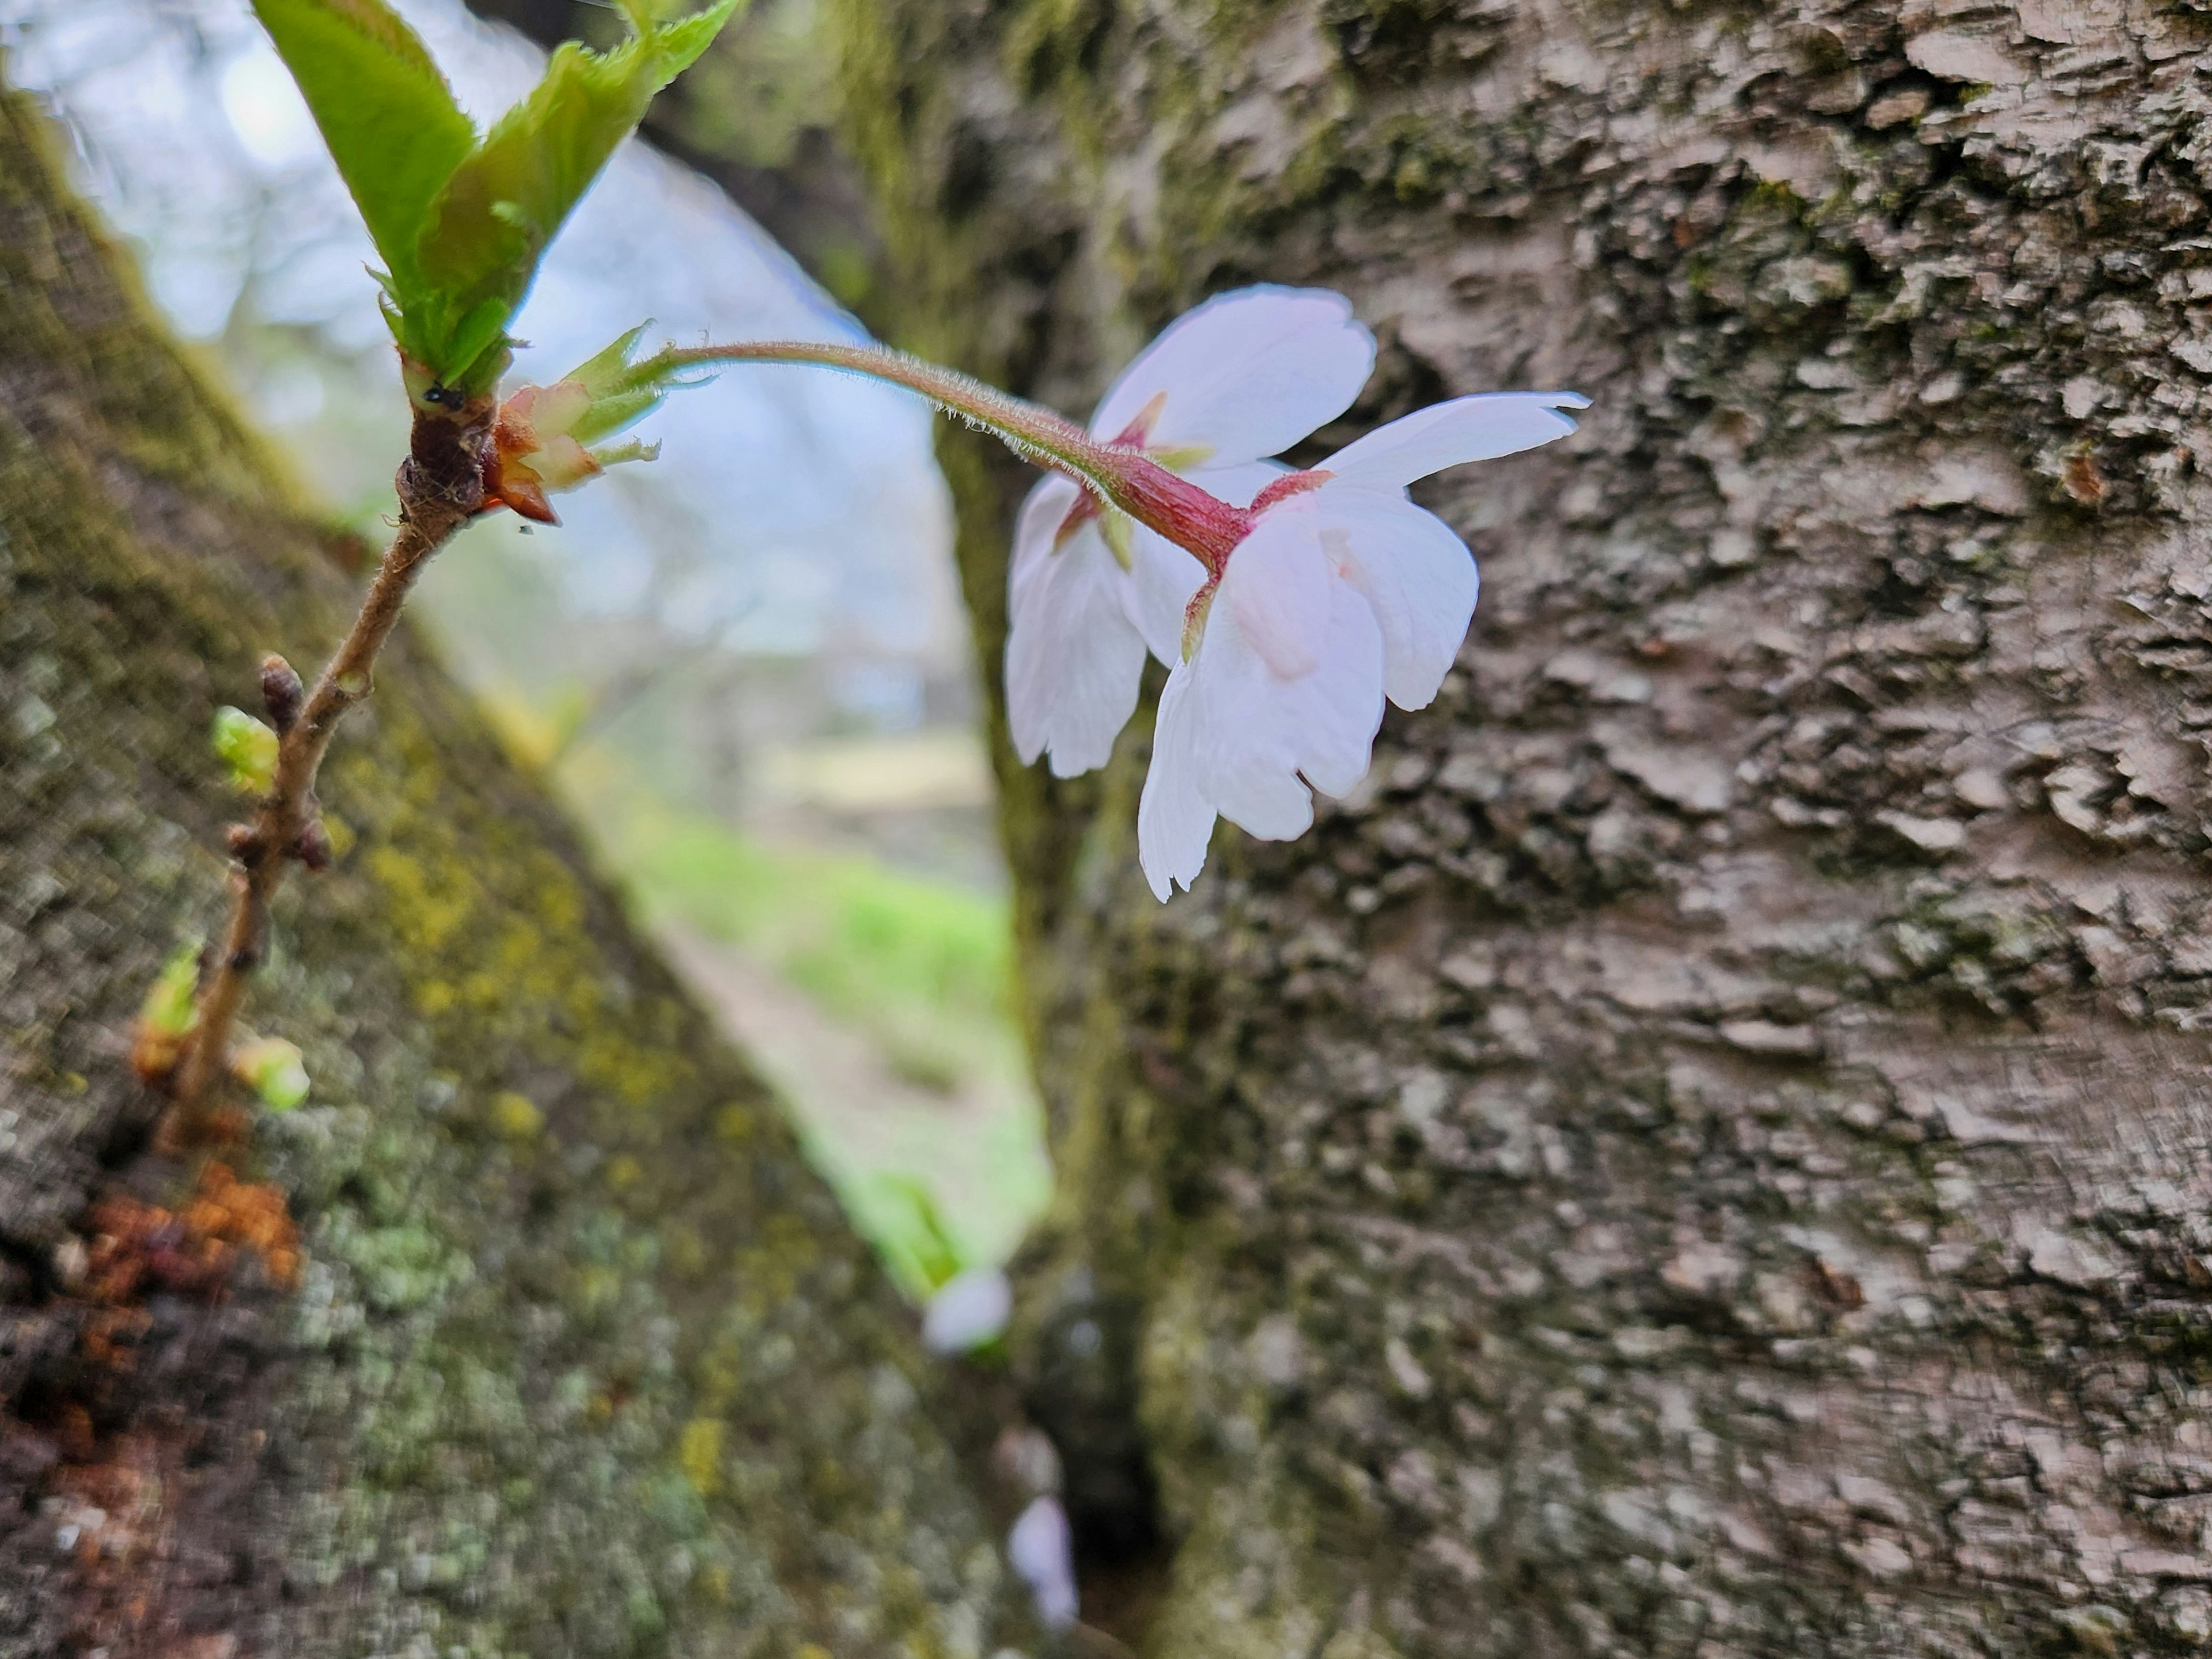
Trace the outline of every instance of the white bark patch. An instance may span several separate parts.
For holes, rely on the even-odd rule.
[[[1739,1254],[1722,1245],[1698,1239],[1686,1246],[1661,1268],[1661,1280],[1673,1290],[1689,1295],[1717,1297],[1729,1293],[1741,1279],[1747,1264]]]
[[[1908,498],[1905,505],[1929,509],[1954,506],[1974,506],[1997,515],[2017,518],[2027,512],[2029,501],[2025,479],[2009,458],[1990,451],[1952,451],[1936,460],[1919,489]]]
[[[2024,1241],[2031,1271],[2077,1289],[2088,1290],[2108,1285],[2120,1275],[2120,1267],[2098,1247],[2078,1236],[2051,1228],[2037,1227],[2028,1231]]]
[[[1709,817],[1726,811],[1733,794],[1729,767],[1717,757],[1695,750],[1663,748],[1626,737],[1601,737],[1605,758],[1615,769],[1636,780],[1656,796],[1691,813]]]
[[[1906,46],[1906,57],[1912,64],[1936,78],[1954,82],[2002,87],[2019,86],[2030,79],[2030,70],[2013,58],[1994,40],[1963,30],[1938,30],[1918,37]]]

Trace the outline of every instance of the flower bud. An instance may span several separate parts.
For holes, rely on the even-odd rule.
[[[629,356],[642,330],[641,325],[550,386],[524,385],[501,404],[482,466],[486,508],[506,505],[521,516],[540,522],[558,522],[547,496],[578,486],[613,464],[654,459],[659,447],[633,442],[593,449],[586,447],[618,433],[655,408],[669,391],[691,382],[678,379],[678,368],[654,359],[635,363]]]

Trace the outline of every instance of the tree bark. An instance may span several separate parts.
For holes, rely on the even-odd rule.
[[[1145,336],[1207,292],[1255,280],[1341,288],[1383,342],[1376,380],[1313,453],[1430,398],[1489,388],[1575,386],[1597,400],[1577,440],[1422,487],[1477,553],[1486,585],[1472,639],[1433,707],[1386,717],[1369,782],[1289,846],[1221,830],[1196,893],[1156,905],[1133,859],[1143,719],[1102,777],[1058,786],[998,750],[1026,988],[1061,1185],[1024,1275],[1019,1343],[1034,1408],[1062,1440],[1079,1529],[1094,1560],[1161,1531],[1173,1552],[1141,1644],[1156,1656],[2196,1653],[2211,1633],[2212,908],[2204,733],[2212,725],[2212,346],[2205,14],[2148,0],[1669,5],[1622,0],[837,0],[849,125],[882,210],[898,342],[1079,414]],[[1028,475],[954,432],[944,441],[986,680],[996,686],[1008,527]]]
[[[987,1523],[931,1413],[933,1389],[906,1312],[799,1152],[775,1104],[632,929],[566,823],[404,627],[321,781],[336,867],[287,886],[246,1020],[304,1048],[314,1089],[306,1107],[209,1145],[187,1145],[131,1074],[132,1018],[165,957],[224,915],[223,821],[248,809],[225,791],[206,733],[218,703],[252,705],[263,651],[319,663],[358,599],[277,461],[155,326],[124,265],[62,185],[48,135],[24,99],[0,94],[0,1655],[656,1654],[981,1656],[1026,1638]]]

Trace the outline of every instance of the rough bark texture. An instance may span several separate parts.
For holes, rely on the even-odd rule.
[[[1063,1185],[1026,1277],[1022,1339],[1035,1409],[1060,1434],[1091,1550],[1116,1523],[1140,1539],[1148,1471],[1174,1559],[1143,1646],[1158,1656],[2185,1653],[2212,1634],[2212,908],[2204,737],[2212,713],[2212,225],[2209,16],[2149,0],[1656,4],[1656,0],[837,0],[852,131],[884,210],[901,342],[1079,413],[1143,337],[1206,292],[1254,279],[1340,287],[1384,340],[1378,377],[1330,442],[1441,394],[1569,385],[1597,398],[1580,439],[1423,487],[1480,556],[1486,587],[1473,638],[1433,708],[1386,719],[1369,784],[1295,845],[1263,846],[1224,826],[1196,894],[1157,906],[1133,857],[1143,720],[1102,779],[1060,787],[1000,757],[1030,1007]],[[1007,528],[1025,477],[958,434],[945,441],[982,660],[995,684]]]
[[[1020,1635],[988,1530],[930,1417],[910,1320],[799,1155],[772,1101],[636,936],[554,810],[404,630],[322,776],[337,867],[289,884],[276,904],[276,958],[251,991],[248,1023],[301,1043],[315,1083],[309,1104],[215,1153],[246,1184],[222,1189],[198,1153],[167,1151],[127,1062],[132,1016],[164,957],[223,915],[222,823],[240,811],[207,748],[213,708],[251,702],[261,651],[319,663],[356,599],[268,454],[155,329],[117,258],[61,187],[39,120],[21,99],[0,93],[0,1655],[683,1654],[980,1656]],[[289,1199],[305,1265],[275,1249],[217,1251],[186,1194]]]

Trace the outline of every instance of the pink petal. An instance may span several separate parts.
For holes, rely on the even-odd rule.
[[[1451,465],[1502,456],[1537,447],[1575,432],[1577,424],[1560,410],[1588,407],[1588,399],[1570,392],[1470,395],[1425,408],[1383,426],[1337,453],[1322,465],[1335,478],[1368,489],[1401,488]]]
[[[1409,501],[1397,490],[1370,490],[1331,481],[1316,493],[1314,510],[1321,520],[1320,541],[1327,556],[1374,609],[1384,648],[1384,688],[1390,701],[1408,710],[1425,707],[1433,699],[1467,633],[1479,591],[1478,570],[1468,549],[1445,522]]]
[[[1352,316],[1348,301],[1329,290],[1260,286],[1218,295],[1182,316],[1132,362],[1100,404],[1090,428],[1102,439],[1117,437],[1157,394],[1166,395],[1147,441],[1149,447],[1169,450],[1203,446],[1216,464],[1242,463],[1276,454],[1340,414],[1358,395],[1372,368],[1373,336]]]

